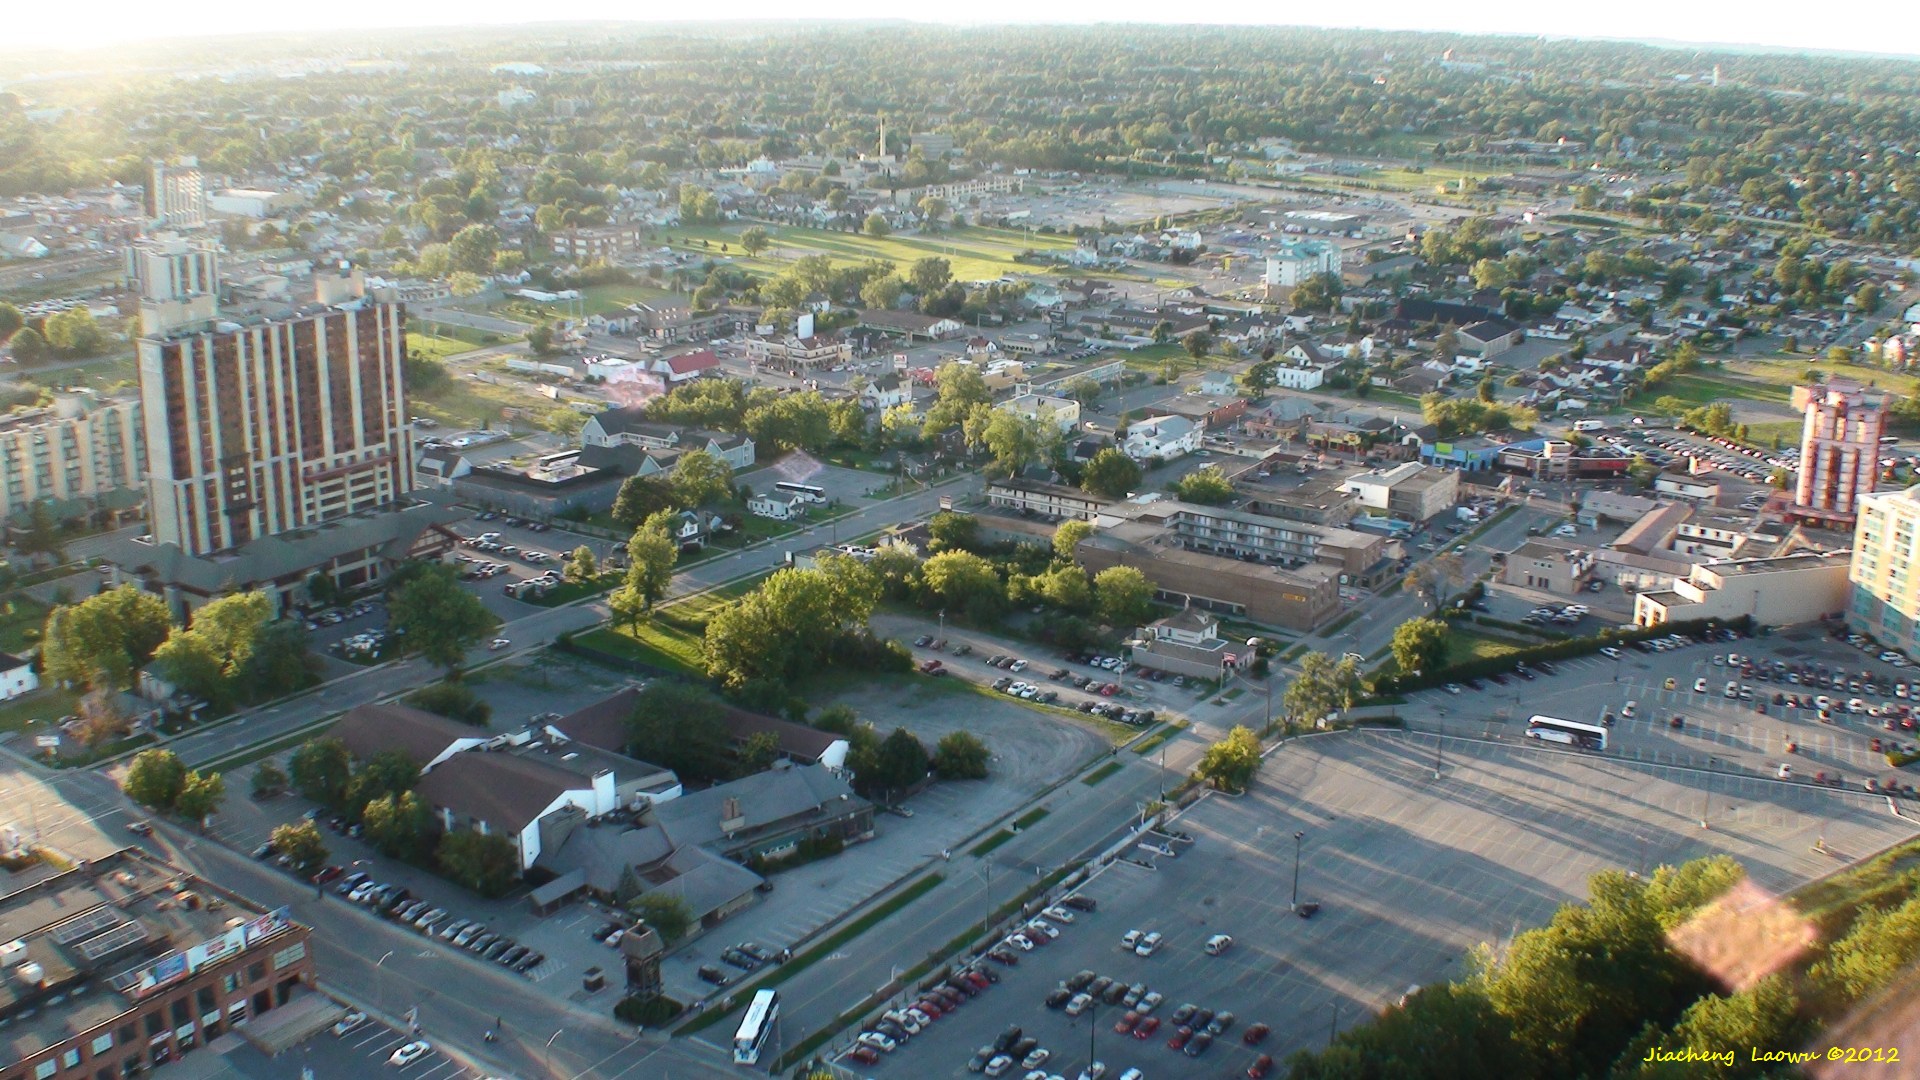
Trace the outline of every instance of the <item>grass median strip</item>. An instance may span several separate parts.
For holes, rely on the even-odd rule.
[[[1013,839],[1015,834],[1012,830],[1004,828],[997,831],[970,849],[969,853],[977,858],[990,853],[997,848]]]
[[[1013,823],[1012,828],[1016,831],[1022,831],[1030,827],[1046,817],[1050,812],[1046,807],[1036,807],[1020,817]]]
[[[735,1002],[750,1000],[752,991],[776,986],[792,978],[839,949],[938,886],[944,879],[943,875],[936,873],[922,878],[789,961],[781,965],[750,987],[743,987],[733,995],[727,1008],[711,1011],[679,1028],[675,1035],[688,1035],[719,1023],[735,1010]]]
[[[1122,763],[1115,761],[1111,761],[1082,778],[1081,782],[1087,786],[1094,786],[1122,769]]]

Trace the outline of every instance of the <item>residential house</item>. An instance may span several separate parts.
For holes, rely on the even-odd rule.
[[[1327,375],[1339,367],[1341,360],[1324,354],[1312,341],[1300,341],[1291,345],[1280,354],[1287,362],[1275,364],[1273,374],[1277,386],[1288,389],[1301,390],[1316,389],[1323,385]]]
[[[1201,426],[1183,417],[1164,415],[1140,421],[1130,426],[1120,444],[1122,451],[1135,460],[1172,460],[1192,452],[1200,447],[1203,430]]]
[[[1219,636],[1219,617],[1204,609],[1188,606],[1175,614],[1141,627],[1129,644],[1131,662],[1145,668],[1206,680],[1222,680],[1253,658],[1253,649],[1232,643]]]
[[[912,403],[912,392],[910,384],[896,373],[886,373],[872,380],[860,391],[860,401],[865,408],[876,412],[888,410],[899,405]]]
[[[1072,432],[1078,427],[1081,414],[1081,403],[1075,399],[1041,394],[1030,393],[1018,395],[994,407],[1030,421],[1044,421],[1051,424],[1062,435]]]
[[[39,680],[31,659],[0,652],[0,700],[10,700],[38,689]]]
[[[651,450],[680,452],[704,451],[723,461],[735,471],[749,470],[756,462],[756,449],[753,440],[744,434],[728,434],[648,421],[646,405],[632,405],[607,410],[589,419],[581,431],[581,446],[633,446]]]
[[[649,370],[662,376],[668,386],[673,386],[702,377],[721,374],[721,364],[717,355],[708,348],[673,356],[653,359],[648,364]]]
[[[802,495],[788,495],[775,491],[758,493],[748,499],[746,505],[748,512],[760,517],[778,521],[785,521],[805,518],[807,509],[807,499]]]

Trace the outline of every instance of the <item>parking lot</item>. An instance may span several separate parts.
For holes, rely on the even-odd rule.
[[[272,1058],[242,1039],[231,1040],[233,1046],[220,1055],[226,1075],[253,1080],[300,1080],[305,1069],[315,1078],[387,1076],[402,1080],[481,1080],[485,1074],[448,1056],[436,1043],[432,1031],[413,1036],[372,1019],[362,1020],[338,1036],[330,1028]],[[396,1050],[419,1038],[430,1047],[425,1054],[405,1066],[389,1062]]]
[[[1583,897],[1588,876],[1609,867],[1645,873],[1658,866],[1725,851],[1740,860],[1760,887],[1780,892],[1911,835],[1915,827],[1869,795],[1514,745],[1448,737],[1435,781],[1435,737],[1392,733],[1343,733],[1298,739],[1272,756],[1247,797],[1205,799],[1170,826],[1195,838],[1174,856],[1114,863],[1081,890],[1099,909],[1061,928],[1061,937],[997,969],[1001,982],[863,1070],[878,1076],[964,1076],[974,1052],[1015,1023],[1052,1052],[1042,1071],[1072,1078],[1093,1058],[1108,1064],[1110,1077],[1134,1067],[1151,1076],[1241,1073],[1260,1051],[1280,1060],[1396,1002],[1410,987],[1460,976],[1470,950],[1546,920],[1559,903]],[[1113,1032],[1125,1009],[1104,1004],[1077,1019],[1044,1004],[1048,992],[1082,969],[1145,986],[1163,995],[1160,1028],[1146,1041]],[[1195,1062],[1168,1048],[1173,1011],[1186,1004],[1235,1013],[1234,1025]],[[1121,951],[1121,937],[1133,929],[1162,932],[1165,944],[1150,958]],[[1251,1023],[1270,1023],[1273,1036],[1256,1050],[1237,1038]],[[1293,916],[1296,849],[1299,902],[1319,905],[1311,920]],[[1235,939],[1223,956],[1209,956],[1204,945],[1216,933]],[[1697,824],[1704,805],[1714,827]]]

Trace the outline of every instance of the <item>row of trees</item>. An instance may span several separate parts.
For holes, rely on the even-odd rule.
[[[199,825],[218,810],[225,796],[224,778],[217,772],[204,773],[188,769],[172,750],[150,749],[141,752],[130,762],[123,788],[128,797],[157,811],[174,814]]]

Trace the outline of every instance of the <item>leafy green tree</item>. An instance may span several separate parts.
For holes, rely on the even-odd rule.
[[[1434,670],[1444,662],[1450,637],[1450,629],[1444,621],[1436,618],[1423,617],[1406,621],[1397,628],[1392,639],[1391,648],[1398,669],[1405,674]]]
[[[934,552],[953,551],[973,551],[981,547],[978,519],[974,515],[953,511],[939,511],[928,521],[929,548]]]
[[[741,233],[740,240],[741,247],[751,256],[756,256],[767,248],[771,242],[769,232],[762,226],[750,226]]]
[[[409,705],[440,716],[481,727],[485,727],[491,717],[491,705],[467,684],[459,682],[442,681],[417,689],[404,699]]]
[[[433,847],[435,821],[431,808],[412,791],[404,791],[397,794],[382,795],[370,801],[361,813],[367,840],[386,856],[417,862]]]
[[[325,864],[330,852],[320,831],[313,821],[303,820],[299,822],[278,825],[270,833],[269,840],[276,852],[289,858],[293,871],[303,875],[311,874]]]
[[[1203,330],[1197,330],[1187,334],[1182,340],[1183,347],[1189,356],[1196,360],[1203,359],[1211,350],[1214,344],[1214,339],[1210,332]]]
[[[1117,448],[1107,447],[1097,452],[1082,471],[1081,488],[1091,494],[1110,499],[1124,498],[1137,488],[1142,478],[1140,465]]]
[[[1299,659],[1299,673],[1289,682],[1281,701],[1286,716],[1305,723],[1313,723],[1343,708],[1351,707],[1362,691],[1361,678],[1357,662],[1348,657],[1337,661],[1324,653],[1312,650]]]
[[[0,302],[0,342],[3,342],[20,330],[25,324],[24,318],[19,309],[10,303]]]
[[[1094,605],[1093,587],[1085,571],[1076,564],[1057,564],[1039,576],[1016,576],[1015,586],[1008,591],[1017,603],[1027,603],[1036,598],[1058,610],[1074,614],[1081,614],[1091,611]]]
[[[389,625],[408,653],[422,657],[445,670],[450,678],[456,678],[468,650],[487,637],[498,623],[479,598],[462,586],[450,566],[430,565],[409,576],[401,586],[388,594]]]
[[[1230,500],[1234,493],[1233,487],[1217,465],[1207,465],[1190,472],[1171,485],[1172,492],[1184,501],[1206,505],[1216,505]]]
[[[653,518],[636,528],[627,545],[628,564],[622,583],[609,597],[609,605],[614,614],[626,620],[630,626],[636,626],[664,596],[671,582],[672,572],[678,557],[678,546],[666,530],[664,518]]]
[[[584,544],[577,547],[570,555],[563,571],[563,576],[567,581],[577,584],[586,584],[596,581],[600,575],[598,560],[591,548]]]
[[[633,528],[656,513],[676,507],[674,488],[670,482],[657,476],[633,476],[623,482],[610,512],[614,522],[623,528]]]
[[[731,500],[733,489],[732,468],[724,461],[706,450],[698,450],[682,455],[674,471],[672,483],[676,505],[692,508]]]
[[[181,788],[173,804],[173,810],[185,819],[200,822],[217,812],[225,797],[225,785],[223,775],[217,772],[203,773],[197,770],[186,772]]]
[[[537,356],[549,355],[553,351],[554,333],[552,325],[548,322],[543,320],[529,329],[525,337],[531,351]]]
[[[499,251],[500,234],[493,226],[485,224],[471,224],[460,230],[448,242],[450,263],[454,271],[483,276],[492,272],[494,260]]]
[[[436,862],[444,874],[457,883],[485,897],[498,897],[510,890],[520,874],[519,859],[513,844],[505,837],[498,834],[484,834],[468,830],[453,830],[441,837],[436,850]]]
[[[258,764],[253,772],[250,784],[251,791],[256,798],[267,798],[283,793],[288,787],[290,782],[287,773],[272,761],[268,760]]]
[[[15,333],[10,340],[12,354],[17,361],[26,365],[34,365],[47,359],[51,354],[52,348],[43,334],[32,326],[27,326]]]
[[[1295,289],[1291,297],[1292,303],[1297,310],[1313,312],[1330,312],[1340,301],[1344,288],[1338,273],[1325,272],[1307,276]]]
[[[144,667],[172,630],[164,600],[129,583],[91,596],[77,604],[58,607],[50,612],[43,632],[42,657],[44,672],[52,680],[85,686],[126,687],[134,672]]]
[[[1217,789],[1235,792],[1244,791],[1259,768],[1261,748],[1258,738],[1248,727],[1234,726],[1225,737],[1209,746],[1198,765],[1195,775]]]
[[[886,218],[880,214],[875,212],[869,214],[865,219],[862,226],[863,230],[868,236],[877,237],[885,237],[891,234],[891,227]]]
[[[1055,556],[1058,560],[1065,562],[1073,562],[1078,544],[1094,532],[1094,527],[1090,522],[1074,519],[1064,521],[1056,528],[1052,543]]]
[[[933,757],[933,769],[944,780],[976,780],[988,778],[990,755],[985,744],[974,734],[964,731],[953,731],[942,737],[937,744]]]
[[[877,739],[867,727],[862,736],[853,740],[847,760],[848,769],[854,773],[853,784],[858,792],[873,798],[890,799],[895,794],[911,787],[925,778],[931,765],[931,760],[923,744],[907,728],[897,728],[883,740]]]
[[[909,271],[908,279],[916,293],[924,296],[940,292],[952,281],[951,265],[947,259],[935,256],[930,256],[915,260]]]
[[[171,810],[177,803],[186,784],[187,768],[173,751],[164,749],[148,749],[137,754],[129,765],[123,788],[128,797],[141,804],[162,811]]]
[[[992,454],[991,471],[1001,475],[1012,475],[1031,465],[1050,459],[1060,442],[1061,433],[1057,425],[1047,417],[1026,418],[1002,409],[993,409],[979,437],[979,442]]]
[[[923,563],[921,569],[922,586],[930,602],[952,610],[985,616],[997,615],[1004,607],[1006,596],[1005,588],[992,563],[978,555],[965,550],[948,550],[932,556]]]
[[[742,773],[756,773],[772,767],[779,759],[780,745],[778,736],[769,730],[751,734],[741,745],[738,755]]]
[[[862,286],[860,292],[860,299],[863,305],[870,309],[886,310],[894,308],[899,302],[906,288],[906,283],[896,275],[890,274],[871,279]]]
[[[337,738],[326,737],[305,741],[290,757],[290,773],[295,789],[307,800],[335,808],[340,807],[352,777],[351,757],[344,743]]]
[[[991,404],[991,395],[980,372],[971,365],[951,363],[939,368],[936,378],[936,395],[934,403],[928,408],[923,426],[923,435],[929,438],[962,424],[977,406]]]
[[[41,500],[33,503],[29,510],[26,524],[16,545],[20,552],[27,555],[46,554],[56,562],[64,561],[64,547],[60,539],[59,523],[47,501]]]
[[[705,781],[730,779],[734,771],[730,735],[724,721],[724,709],[720,702],[693,686],[659,679],[636,694],[633,712],[627,722],[628,752],[639,759],[670,769],[687,779]]]
[[[1265,359],[1252,365],[1241,377],[1241,383],[1248,396],[1256,400],[1264,399],[1272,388],[1277,385],[1277,362],[1271,359]]]
[[[80,305],[49,317],[45,323],[45,340],[55,352],[67,357],[82,357],[98,355],[106,347],[109,337],[86,306]],[[15,342],[15,349],[18,356],[19,342]]]
[[[694,916],[684,899],[676,895],[655,891],[638,896],[629,906],[634,915],[660,935],[664,943],[670,944],[684,938],[694,925]]]
[[[707,621],[702,656],[708,673],[731,691],[757,680],[787,682],[812,671],[859,630],[863,631],[881,592],[881,582],[872,571],[849,558],[826,557],[817,569],[786,569],[775,572],[753,592],[722,609]]]
[[[1142,572],[1136,568],[1127,566],[1116,566],[1100,571],[1093,580],[1096,607],[1102,621],[1113,627],[1131,627],[1139,625],[1151,611],[1153,586]]]

